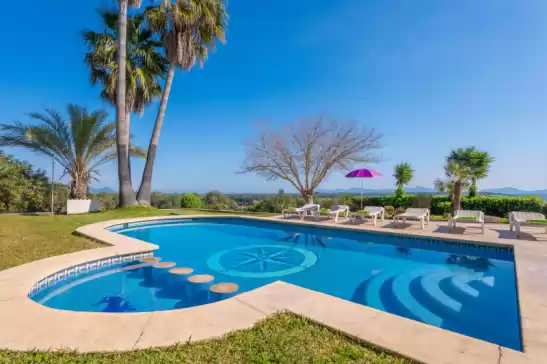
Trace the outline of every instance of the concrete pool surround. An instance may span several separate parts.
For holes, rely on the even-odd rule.
[[[531,241],[501,238],[495,228],[487,224],[485,234],[454,235],[426,230],[403,230],[391,228],[385,224],[371,225],[337,225],[321,222],[281,220],[274,218],[223,216],[254,220],[375,232],[420,238],[428,238],[513,248],[519,299],[523,353],[446,330],[280,281],[210,304],[175,310],[132,313],[107,313],[64,311],[45,307],[29,298],[30,293],[65,277],[101,267],[128,261],[139,261],[157,267],[160,263],[151,256],[158,246],[109,231],[109,227],[135,223],[214,218],[218,215],[197,216],[152,217],[106,221],[77,228],[77,233],[110,245],[105,247],[48,258],[0,271],[0,348],[15,350],[29,350],[74,349],[82,352],[97,351],[124,351],[161,346],[168,346],[184,342],[215,338],[234,330],[249,328],[258,321],[280,311],[289,311],[306,317],[377,347],[426,363],[547,363],[547,243],[543,241]],[[192,274],[191,267],[178,267],[174,265],[163,269],[168,273],[184,275],[191,282]],[[217,282],[213,279],[207,282],[211,289],[219,284],[227,284],[219,291],[236,288],[225,282]]]

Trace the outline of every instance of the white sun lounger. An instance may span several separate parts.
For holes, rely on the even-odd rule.
[[[338,218],[341,213],[345,213],[345,216],[348,217],[349,211],[349,206],[345,205],[332,205],[330,210],[329,211],[329,218],[333,218],[335,223],[339,222],[338,221]]]
[[[484,214],[482,211],[474,210],[457,210],[454,216],[448,222],[448,227],[450,231],[455,227],[456,227],[456,223],[476,223],[481,225],[481,230],[484,234]],[[475,219],[461,219],[466,217],[470,217]]]
[[[547,224],[541,223],[530,222],[529,220],[546,220],[545,215],[540,213],[534,212],[524,212],[517,211],[509,213],[509,217],[510,231],[516,230],[517,236],[519,238],[521,227],[537,227],[546,229],[547,233]]]
[[[369,212],[369,214],[361,214],[354,212],[351,215],[351,222],[354,223],[358,220],[362,219],[363,220],[368,217],[372,218],[373,225],[376,226],[378,217],[380,217],[382,222],[383,220],[384,222],[385,210],[383,207],[377,206],[366,206],[362,209]]]
[[[291,216],[295,213],[297,214],[300,219],[303,219],[308,215],[315,217],[317,219],[319,219],[320,205],[318,204],[305,204],[305,205],[299,208],[293,209],[287,209],[283,210],[283,216],[285,219]]]
[[[407,220],[415,220],[420,221],[421,227],[423,229],[426,227],[423,225],[429,225],[430,213],[429,209],[425,208],[408,208],[405,212],[394,217],[394,224],[397,225],[397,222],[402,220],[404,224]]]

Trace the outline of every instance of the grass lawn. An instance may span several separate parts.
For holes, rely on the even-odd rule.
[[[0,351],[0,363],[54,363],[58,364],[73,363],[105,364],[183,363],[219,363],[223,364],[240,363],[266,364],[303,363],[350,363],[393,364],[412,363],[411,361],[367,347],[336,332],[315,324],[304,318],[282,312],[259,323],[251,329],[233,332],[219,339],[186,344],[168,348],[149,349],[123,353],[103,353],[79,354],[72,352],[53,352],[49,353],[37,352],[23,353]]]
[[[148,216],[155,216],[168,215],[174,211],[155,209],[157,208],[136,207],[107,211],[107,212],[76,215],[40,215],[0,214],[0,270],[23,264],[32,261],[52,256],[98,247],[102,245],[73,234],[78,227],[97,222],[115,219]],[[184,209],[180,209],[175,212],[182,214],[209,214],[208,212]]]
[[[368,347],[339,333],[316,324],[304,318],[284,313],[269,317],[251,329],[234,332],[218,339],[193,343],[188,343],[174,347],[143,350],[123,353],[103,353],[81,354],[73,352],[22,352],[0,351],[0,363],[129,363],[133,364],[148,363],[220,363],[224,364],[241,363],[267,364],[274,363],[369,363],[373,364],[412,363],[412,361]],[[149,208],[129,208],[100,213],[66,216],[50,216],[0,215],[0,270],[47,257],[102,246],[84,238],[72,235],[76,228],[91,223],[113,219],[131,217],[166,215],[172,212]],[[182,214],[203,214],[204,212],[188,210],[177,210]]]

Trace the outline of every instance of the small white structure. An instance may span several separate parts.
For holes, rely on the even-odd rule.
[[[99,211],[99,200],[76,200],[68,199],[67,202],[67,214],[76,214],[92,212]]]

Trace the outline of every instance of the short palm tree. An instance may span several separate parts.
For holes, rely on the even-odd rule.
[[[70,199],[85,199],[88,186],[92,179],[97,179],[99,167],[110,161],[116,160],[116,152],[115,123],[106,121],[108,115],[107,111],[99,110],[89,113],[85,108],[74,105],[68,105],[67,110],[69,121],[65,121],[57,111],[47,108],[44,113],[28,113],[29,118],[40,121],[38,125],[21,123],[16,121],[12,124],[0,124],[0,146],[12,146],[23,147],[43,155],[54,158],[62,167],[65,175],[69,176]],[[144,151],[139,148],[130,148],[130,154],[137,156],[144,157]]]
[[[145,205],[150,205],[152,176],[158,142],[170,92],[176,69],[179,68],[183,71],[189,71],[198,59],[202,66],[206,59],[210,48],[214,48],[217,41],[225,42],[225,31],[227,20],[224,0],[176,0],[175,2],[165,1],[158,7],[149,7],[145,12],[148,22],[153,30],[157,31],[162,42],[169,64],[169,68],[160,105],[149,145],[146,162],[140,187],[137,196],[138,204]]]
[[[414,172],[410,164],[406,163],[398,163],[395,167],[393,176],[396,181],[397,190],[404,192],[404,186],[408,184],[412,180]]]
[[[486,177],[490,165],[494,159],[486,152],[479,151],[473,146],[468,148],[460,148],[452,151],[446,159],[445,172],[446,180],[442,180],[438,179],[434,182],[437,189],[439,189],[441,192],[448,191],[452,198],[453,211],[459,210],[461,205],[461,195],[462,191],[467,190],[475,183],[477,179]]]
[[[469,189],[469,197],[474,197],[478,194],[477,180],[487,177],[489,170],[491,165],[495,159],[487,152],[478,150],[473,146],[465,149],[464,157],[470,168],[472,173],[471,182]]]

